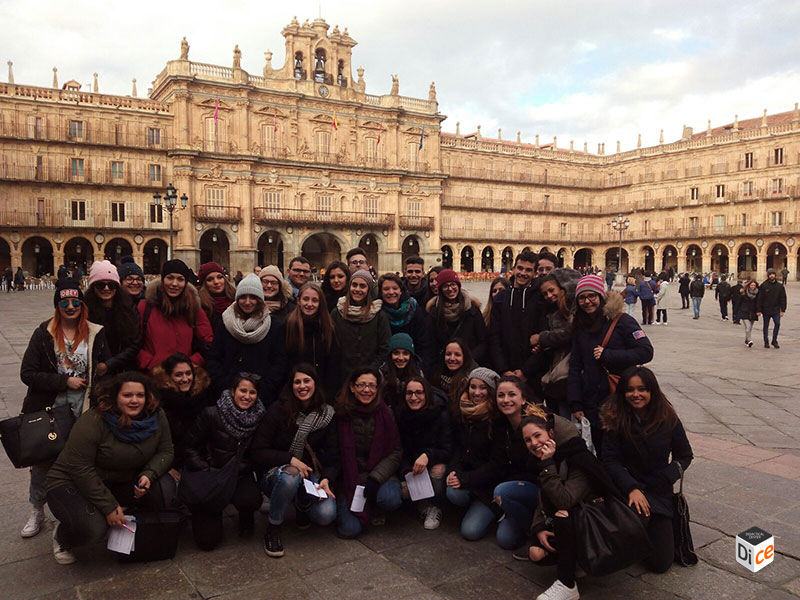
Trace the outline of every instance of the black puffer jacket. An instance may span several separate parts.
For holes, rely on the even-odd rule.
[[[391,334],[388,318],[384,311],[378,311],[370,321],[364,323],[347,320],[340,313],[338,308],[333,308],[331,315],[341,350],[339,357],[342,381],[351,370],[361,366],[368,366],[376,369],[379,368],[388,350],[388,345]]]
[[[779,281],[771,281],[768,279],[759,286],[758,303],[758,312],[767,315],[777,314],[786,311],[787,305],[787,298],[785,288]]]
[[[529,339],[532,334],[540,332],[544,328],[546,308],[545,302],[539,290],[539,280],[524,288],[514,288],[512,279],[512,287],[507,290],[502,290],[494,299],[490,324],[489,345],[492,365],[498,373],[520,369],[527,373],[532,368],[529,364],[532,360]]]
[[[758,321],[757,311],[758,313],[758,298],[760,292],[753,298],[748,297],[745,289],[744,292],[739,294],[738,307],[737,305],[736,318],[739,319],[753,321],[753,322]]]
[[[98,298],[91,303],[89,315],[89,321],[102,325],[110,356],[106,363],[110,375],[137,368],[136,359],[140,348],[139,315],[135,307],[127,300],[112,308],[106,308],[101,305]],[[125,314],[115,315],[115,310]]]
[[[412,470],[414,462],[424,452],[428,458],[428,469],[437,464],[446,464],[451,460],[453,449],[452,434],[449,416],[447,411],[441,404],[437,403],[428,408],[417,411],[411,411],[404,407],[397,416],[397,423],[403,447],[403,458],[401,462],[399,473],[402,476]]]
[[[287,343],[288,373],[295,366],[301,363],[308,363],[315,367],[325,392],[327,401],[332,404],[341,386],[340,373],[340,348],[336,334],[334,334],[330,349],[326,349],[317,320],[304,319],[303,327],[304,341],[304,347],[303,352],[290,350]]]
[[[454,446],[453,457],[447,471],[455,471],[463,489],[467,490],[486,502],[491,502],[494,486],[501,481],[503,468],[501,460],[500,446],[493,437],[493,424],[489,421],[466,421],[460,418],[455,418],[452,426]]]
[[[697,297],[702,298],[705,293],[705,286],[702,279],[694,279],[689,286],[689,290],[691,297]]]
[[[497,419],[494,424],[492,437],[502,460],[502,472],[501,477],[503,481],[528,481],[535,482],[536,476],[536,464],[537,460],[528,450],[523,440],[521,430],[513,430],[507,418],[503,417]]]
[[[252,471],[252,467],[249,457],[249,450],[254,436],[239,440],[227,433],[221,416],[216,405],[204,408],[187,435],[185,459],[186,466],[190,471],[206,470],[210,468],[222,468],[239,450],[241,455],[240,472]]]

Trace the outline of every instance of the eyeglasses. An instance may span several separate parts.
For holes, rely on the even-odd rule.
[[[406,390],[405,395],[409,397],[410,397],[414,396],[423,397],[425,394],[424,390]]]
[[[543,266],[537,268],[537,272],[545,274],[548,273],[553,270],[553,267],[549,266]]]
[[[262,287],[277,287],[279,286],[279,282],[272,280],[263,279],[262,282]]]
[[[349,261],[349,264],[354,266],[359,265],[366,265],[368,264],[366,260],[360,259],[354,259]]]
[[[126,277],[123,281],[130,284],[138,283],[140,284],[144,283],[144,281],[141,277],[137,276],[133,275],[135,276],[130,276]]]
[[[366,382],[361,382],[353,384],[355,388],[361,391],[366,390],[377,390],[378,386],[376,383]]]
[[[442,285],[439,287],[443,290],[448,289],[458,288],[458,283],[449,282]]]
[[[116,282],[110,281],[97,281],[92,285],[96,288],[94,289],[103,290],[101,289],[117,290],[119,286]]]
[[[578,296],[576,300],[579,303],[587,303],[597,301],[599,297],[599,294],[593,292],[582,295]]]
[[[59,307],[63,309],[69,308],[71,306],[74,308],[78,308],[82,305],[82,301],[78,299],[67,299],[59,301]]]

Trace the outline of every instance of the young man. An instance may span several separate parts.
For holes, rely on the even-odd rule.
[[[292,289],[294,297],[297,298],[299,292],[299,288],[307,282],[308,282],[311,272],[310,262],[304,257],[300,256],[292,259],[287,270],[287,279]]]
[[[553,254],[549,252],[545,252],[538,255],[538,259],[536,265],[536,277],[539,278],[544,276],[557,267],[558,261],[557,257]]]
[[[424,260],[418,256],[411,256],[406,259],[404,266],[404,276],[403,280],[406,288],[410,295],[415,298],[417,302],[420,306],[424,306],[428,291],[427,279],[424,270]]]
[[[692,319],[699,319],[700,315],[700,307],[705,291],[705,286],[702,275],[696,274],[690,284],[689,288],[694,314]]]
[[[786,285],[787,284],[789,272],[790,272],[786,266],[785,265],[781,271],[782,281],[782,285]]]
[[[369,265],[367,259],[366,251],[361,248],[354,248],[347,252],[346,259],[351,275],[360,270],[368,270]]]
[[[731,298],[731,286],[726,279],[722,279],[717,285],[715,289],[715,297],[719,302],[721,316],[723,320],[728,320],[728,303]]]
[[[738,312],[739,306],[741,302],[742,296],[742,283],[741,279],[737,279],[736,284],[732,286],[730,291],[731,299],[732,318],[734,324],[739,324],[740,320],[738,316]]]
[[[777,349],[781,348],[777,340],[780,327],[781,318],[785,313],[787,305],[787,298],[785,288],[781,283],[777,281],[777,274],[774,268],[767,269],[768,279],[759,286],[759,292],[757,298],[757,316],[761,317],[763,314],[763,333],[764,347],[769,349],[769,323],[771,319],[774,324],[774,328],[772,336],[772,346]]]

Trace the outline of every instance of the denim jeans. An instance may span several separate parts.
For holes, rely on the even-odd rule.
[[[626,312],[628,315],[636,317],[635,316],[635,310],[636,304],[635,302],[633,303],[627,303],[625,304]]]
[[[700,306],[702,301],[702,297],[692,297],[691,299],[695,318],[700,316]]]
[[[499,523],[497,531],[497,542],[500,547],[506,549],[514,549],[520,546],[528,536],[536,507],[538,502],[538,487],[533,483],[526,481],[509,481],[497,485],[493,492],[493,496],[500,499],[499,505],[505,514],[505,518]]]
[[[30,466],[29,502],[36,508],[43,508],[46,502],[45,496],[46,494],[46,476],[50,468],[53,464],[53,460],[48,462]]]
[[[309,511],[310,520],[316,525],[325,526],[333,522],[336,517],[336,501],[331,497],[321,500],[311,497],[305,492],[302,475],[298,474],[293,475],[284,471],[285,467],[281,467],[270,476],[266,474],[261,479],[261,490],[270,498],[269,523],[275,525],[281,525],[284,520],[286,511],[290,503],[295,499],[297,511]],[[318,484],[318,476],[312,475],[311,480]]]
[[[336,509],[337,528],[340,535],[346,538],[355,538],[363,531],[363,527],[357,515],[350,511],[350,502],[346,494],[340,490],[336,502]],[[398,510],[402,504],[400,481],[390,480],[381,484],[377,492],[375,503],[378,509],[388,512],[392,512]]]
[[[777,339],[780,328],[780,319],[781,321],[780,313],[776,313],[774,314],[763,314],[763,337],[765,345],[769,343],[769,325],[770,319],[774,322],[774,327],[772,337],[772,342],[777,342]]]
[[[752,342],[752,330],[754,322],[750,320],[746,319],[742,319],[741,321],[744,325],[745,331],[745,343]]]
[[[495,516],[491,509],[483,502],[471,495],[469,491],[458,488],[453,488],[448,486],[446,490],[446,495],[449,501],[457,506],[468,507],[461,523],[461,534],[463,538],[472,541],[480,540],[486,533],[491,525],[495,520]]]

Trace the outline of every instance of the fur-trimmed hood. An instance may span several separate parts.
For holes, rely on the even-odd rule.
[[[574,269],[568,268],[559,268],[552,270],[550,274],[556,278],[560,287],[565,290],[566,294],[567,306],[570,306],[574,304],[575,291],[581,276],[580,272]]]
[[[161,283],[161,277],[153,280],[147,285],[145,292],[145,299],[149,304],[158,305],[157,297],[158,289]],[[185,293],[190,294],[194,299],[198,310],[202,310],[202,307],[198,291],[195,286],[188,282],[187,281]]]
[[[157,365],[151,372],[151,377],[155,386],[161,391],[168,391],[177,394],[182,394],[177,386],[161,365]],[[193,365],[194,378],[192,386],[189,392],[190,396],[195,397],[202,394],[209,388],[211,381],[206,371],[201,367]]]
[[[472,307],[474,307],[479,310],[483,304],[477,298],[471,297],[466,290],[461,289],[460,294],[461,300],[465,310],[467,311]],[[425,307],[426,312],[428,313],[432,312],[434,308],[437,304],[440,297],[441,296],[437,295],[429,299]]]
[[[625,311],[624,303],[625,304],[623,296],[619,292],[612,290],[608,290],[606,297],[606,302],[603,308],[603,315],[610,320],[612,320]]]

